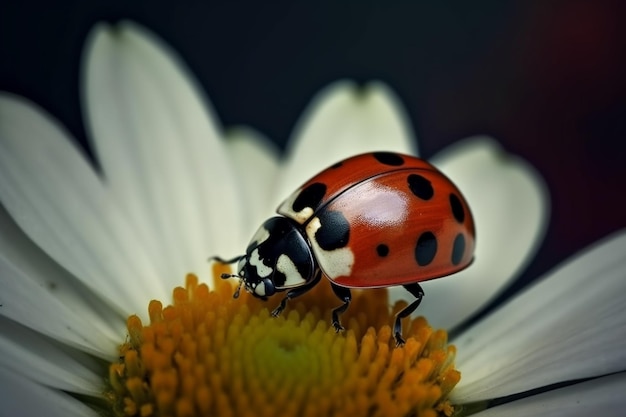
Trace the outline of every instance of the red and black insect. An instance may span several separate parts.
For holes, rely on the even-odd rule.
[[[412,156],[387,152],[373,152],[351,157],[335,164],[313,177],[281,204],[277,211],[281,216],[272,217],[263,224],[252,238],[245,254],[231,260],[214,259],[227,263],[238,262],[236,274],[224,274],[222,278],[236,277],[249,293],[264,299],[284,290],[286,294],[271,315],[276,316],[282,312],[288,300],[306,293],[318,283],[323,275],[330,281],[333,290],[342,303],[332,311],[332,324],[337,331],[343,330],[338,316],[350,306],[352,288],[372,288],[402,285],[416,298],[395,316],[394,335],[397,345],[403,345],[401,319],[411,314],[418,306],[424,294],[419,282],[450,275],[465,268],[472,262],[475,244],[475,227],[469,207],[458,188],[443,174],[428,162]]]

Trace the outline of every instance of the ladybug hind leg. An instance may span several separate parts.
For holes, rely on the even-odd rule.
[[[396,346],[400,347],[404,345],[405,341],[402,337],[402,327],[401,320],[409,315],[414,312],[421,302],[424,295],[424,292],[419,283],[410,283],[412,284],[403,285],[403,287],[413,295],[416,299],[406,307],[397,313],[395,317],[394,328],[394,337],[396,342]]]
[[[313,280],[299,287],[294,288],[288,291],[285,296],[281,301],[279,305],[271,312],[271,317],[276,317],[280,315],[285,308],[288,301],[292,299],[302,295],[309,291],[316,285],[319,283],[321,276],[321,271],[317,271],[314,276]]]
[[[339,315],[345,312],[349,306],[351,299],[351,293],[349,288],[343,287],[331,282],[331,286],[335,295],[344,303],[337,307],[332,310],[332,320],[331,322],[337,333],[345,329],[340,323],[339,319]]]

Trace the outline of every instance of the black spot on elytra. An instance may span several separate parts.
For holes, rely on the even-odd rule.
[[[428,200],[432,198],[434,194],[434,190],[430,181],[424,177],[420,175],[416,174],[410,174],[407,179],[408,184],[409,188],[414,195],[423,200]]]
[[[379,257],[386,257],[389,253],[389,247],[385,244],[380,244],[376,246],[376,251]]]
[[[462,223],[464,222],[465,213],[464,212],[463,206],[461,202],[459,197],[455,194],[451,193],[449,197],[450,204],[453,215],[457,222]]]
[[[425,266],[431,263],[435,256],[437,252],[437,241],[435,235],[431,232],[423,232],[419,238],[415,247],[415,258],[419,266]]]
[[[387,152],[374,152],[373,155],[376,160],[383,164],[393,166],[400,166],[404,164],[404,159],[399,155],[395,153]]]
[[[451,260],[453,265],[457,265],[461,262],[465,249],[465,239],[462,234],[458,234],[455,239],[453,244],[453,248]]]
[[[292,208],[295,212],[299,212],[308,207],[314,210],[318,207],[326,192],[327,188],[325,184],[321,183],[313,183],[303,189],[293,203]]]
[[[316,232],[315,235],[316,240],[322,249],[328,251],[345,247],[348,243],[350,231],[350,224],[340,211],[322,210],[318,216],[321,226]]]
[[[329,167],[331,169],[336,169],[342,166],[343,165],[343,161],[340,161],[334,164]]]

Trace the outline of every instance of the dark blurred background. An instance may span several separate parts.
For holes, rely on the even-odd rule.
[[[626,224],[626,80],[626,3],[622,0],[524,0],[400,2],[346,1],[227,2],[105,1],[56,1],[54,8],[46,1],[27,1],[0,4],[0,89],[18,93],[40,104],[63,122],[81,143],[85,144],[78,89],[80,54],[86,34],[97,20],[132,19],[151,29],[177,50],[200,80],[224,125],[249,124],[283,146],[303,109],[314,94],[329,83],[342,78],[383,80],[397,92],[409,112],[423,157],[429,157],[447,145],[472,134],[486,133],[497,138],[506,149],[527,159],[545,178],[553,200],[550,226],[540,252],[518,283],[516,289],[578,250]]]

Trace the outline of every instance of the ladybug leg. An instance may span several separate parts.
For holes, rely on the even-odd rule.
[[[288,300],[295,298],[304,294],[310,290],[319,283],[321,276],[321,270],[316,272],[313,280],[299,287],[294,288],[288,291],[285,296],[281,301],[279,305],[271,312],[271,317],[276,317],[280,315],[285,308]]]
[[[224,264],[231,264],[237,262],[242,259],[245,255],[241,255],[228,260],[226,260],[218,256],[215,256],[208,258],[209,263],[210,262],[218,262]]]
[[[396,347],[400,347],[404,345],[405,341],[402,337],[402,328],[401,319],[402,319],[410,315],[418,307],[421,302],[424,295],[424,292],[419,283],[414,283],[410,284],[404,285],[402,286],[413,295],[417,298],[406,307],[396,314],[394,325],[394,337],[396,341]]]
[[[349,306],[351,299],[351,293],[349,288],[343,287],[335,284],[331,281],[331,286],[335,294],[344,304],[333,309],[332,312],[332,320],[331,322],[337,333],[345,329],[340,323],[339,319],[339,315],[345,312]]]

